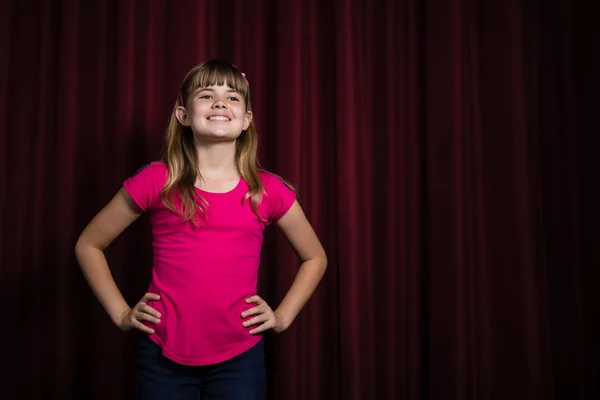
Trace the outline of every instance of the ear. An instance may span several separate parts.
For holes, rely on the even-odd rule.
[[[188,127],[189,126],[189,122],[186,109],[182,106],[178,106],[175,112],[176,117],[180,123],[184,126]]]
[[[244,120],[243,130],[245,131],[249,126],[253,119],[253,115],[252,111],[247,111],[245,115]]]

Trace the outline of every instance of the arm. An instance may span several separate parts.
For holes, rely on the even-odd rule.
[[[313,293],[324,274],[327,266],[327,260],[325,252],[317,236],[299,204],[296,200],[289,211],[277,221],[277,225],[288,240],[298,255],[302,263],[293,283],[282,301],[275,311],[283,320],[283,330],[289,327]]]
[[[243,323],[245,327],[261,324],[249,332],[253,335],[271,328],[277,332],[281,332],[289,327],[313,293],[325,272],[327,264],[326,254],[320,242],[297,201],[296,200],[285,215],[277,221],[277,225],[295,250],[302,262],[294,281],[284,298],[276,310],[272,311],[268,304],[258,296],[253,296],[247,299],[246,303],[254,303],[258,305],[240,314],[243,318],[253,315],[258,315]]]
[[[113,278],[104,255],[104,251],[110,244],[117,237],[141,215],[141,210],[122,187],[115,196],[93,219],[84,230],[80,236],[75,247],[75,254],[85,278],[96,296],[114,323],[122,329],[127,329],[133,327],[152,333],[149,328],[140,323],[136,325],[135,321],[124,321],[125,317],[131,309],[124,299]]]

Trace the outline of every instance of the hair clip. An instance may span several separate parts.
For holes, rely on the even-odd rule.
[[[247,78],[245,73],[240,70],[235,64],[232,64],[232,66],[233,66],[240,71],[241,74],[248,85],[249,85],[249,82]]]

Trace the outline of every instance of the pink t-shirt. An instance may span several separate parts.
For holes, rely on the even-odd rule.
[[[260,341],[261,335],[252,335],[248,332],[253,327],[243,327],[240,314],[254,305],[245,303],[245,299],[257,293],[257,281],[264,226],[277,220],[287,212],[296,198],[295,193],[274,175],[261,172],[260,177],[266,192],[257,210],[266,223],[259,220],[250,208],[250,200],[243,202],[244,196],[250,188],[242,178],[235,188],[226,193],[211,193],[195,188],[209,204],[206,216],[197,226],[191,221],[183,222],[182,216],[166,208],[161,201],[161,191],[167,179],[168,168],[164,163],[154,162],[124,182],[123,187],[141,209],[149,212],[153,236],[154,261],[152,278],[148,291],[160,295],[160,300],[148,303],[162,314],[160,324],[147,323],[156,331],[149,337],[161,347],[164,355],[174,361],[188,365],[206,365],[222,362],[242,353]]]

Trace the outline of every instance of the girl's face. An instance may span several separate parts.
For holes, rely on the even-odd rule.
[[[246,111],[246,106],[243,96],[226,85],[216,85],[198,89],[189,96],[186,103],[186,107],[178,107],[176,114],[179,121],[185,126],[191,127],[195,138],[204,141],[214,142],[219,141],[229,141],[236,140],[240,135],[242,131],[247,129],[252,120],[252,111]]]

